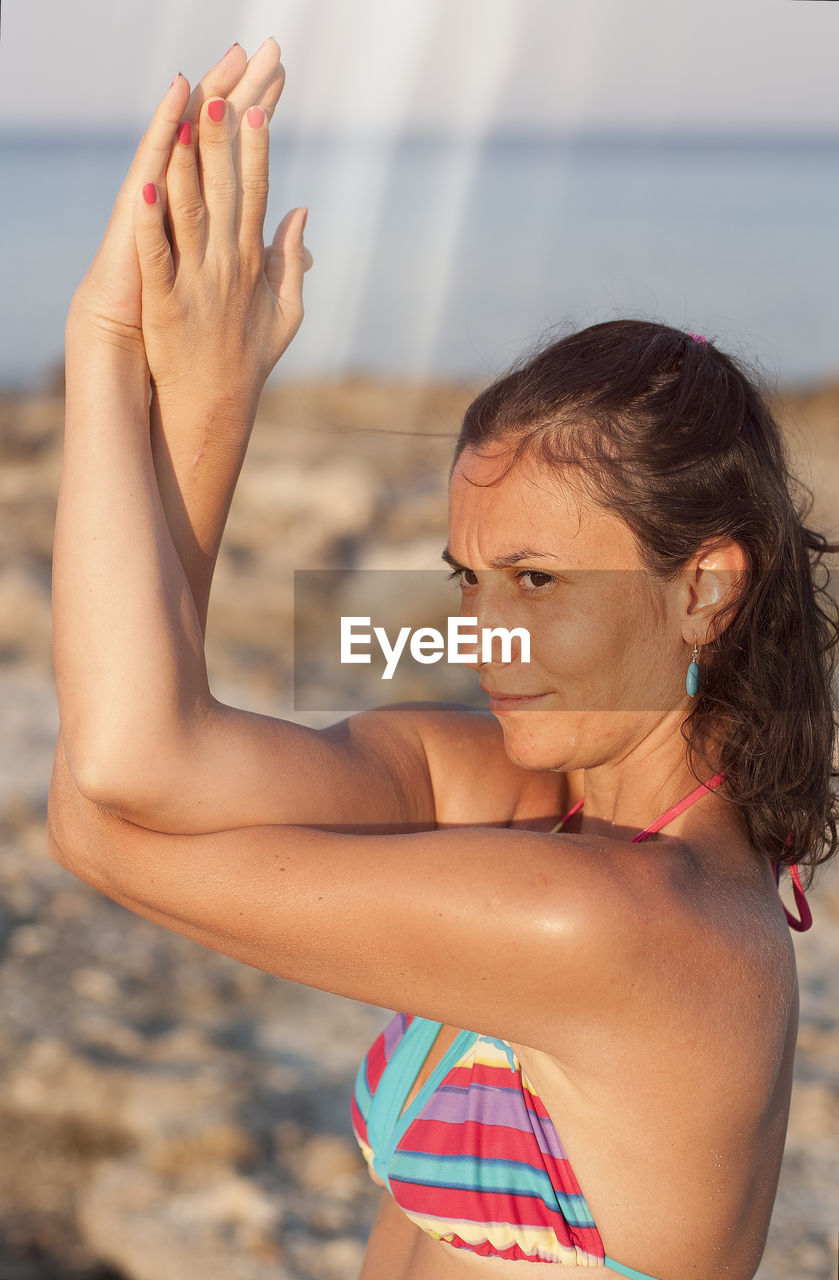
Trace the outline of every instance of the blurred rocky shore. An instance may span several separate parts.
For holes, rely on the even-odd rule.
[[[388,1014],[273,979],[163,931],[97,895],[49,859],[44,837],[46,795],[57,723],[51,671],[49,595],[52,528],[60,465],[62,399],[58,387],[22,397],[0,396],[0,1269],[1,1280],[355,1280],[377,1199],[351,1137],[348,1094],[357,1063]],[[305,568],[436,568],[445,538],[445,483],[451,448],[471,387],[393,383],[360,378],[333,384],[281,384],[266,391],[220,557],[208,632],[208,661],[217,697],[270,714],[291,714],[292,569]],[[797,1078],[781,1185],[760,1280],[825,1280],[835,1274],[839,1200],[839,875],[831,869],[810,892],[816,928],[796,940],[802,992]],[[786,394],[779,406],[800,471],[817,493],[811,524],[839,537],[839,389],[837,385]]]

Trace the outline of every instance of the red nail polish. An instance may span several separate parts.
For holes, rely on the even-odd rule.
[[[257,106],[253,106],[246,111],[246,116],[249,126],[254,129],[259,129],[261,126],[265,117],[263,109]]]
[[[177,131],[177,137],[179,142],[187,147],[191,141],[192,129],[191,121],[184,121],[179,124]]]
[[[182,73],[178,72],[171,82],[169,88],[173,87],[176,81],[181,77]]]
[[[142,192],[144,200],[150,206],[155,204],[157,199],[157,190],[154,183],[145,183],[142,189]]]
[[[214,99],[208,105],[208,115],[211,121],[218,124],[224,117],[226,104],[224,99]]]

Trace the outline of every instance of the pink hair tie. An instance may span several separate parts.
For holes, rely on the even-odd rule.
[[[688,336],[696,342],[699,343],[703,343],[703,344],[707,342],[707,338],[699,334],[693,333],[688,333]]]

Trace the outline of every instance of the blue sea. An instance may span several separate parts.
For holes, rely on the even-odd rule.
[[[839,139],[521,138],[284,139],[272,145],[271,229],[291,205],[310,205],[307,239],[316,260],[306,282],[306,321],[278,372],[289,377],[351,373],[488,378],[545,335],[624,314],[658,318],[715,337],[726,349],[759,363],[770,380],[808,382],[839,373]],[[34,387],[61,362],[66,307],[95,250],[134,146],[134,140],[90,137],[0,139],[0,286],[4,302],[0,324],[0,386]]]

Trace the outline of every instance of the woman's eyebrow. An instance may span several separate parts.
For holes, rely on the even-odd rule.
[[[452,568],[456,570],[461,570],[465,569],[465,566],[461,565],[451,554],[447,546],[445,547],[441,554],[441,558]]]
[[[557,560],[555,553],[526,547],[517,549],[503,556],[497,557],[489,562],[491,568],[499,569],[509,567],[527,561],[537,559],[544,559]],[[447,547],[442,552],[442,559],[454,569],[461,570],[467,568],[454,558]]]

